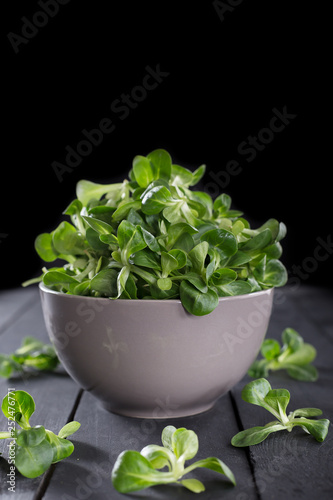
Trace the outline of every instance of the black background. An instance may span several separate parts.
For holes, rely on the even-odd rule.
[[[156,148],[165,148],[171,153],[174,162],[193,169],[205,162],[206,174],[198,188],[231,195],[234,208],[242,209],[255,226],[272,217],[285,221],[289,233],[283,243],[284,251],[283,260],[291,276],[295,276],[298,265],[304,282],[329,285],[333,258],[326,249],[320,251],[325,260],[315,261],[313,256],[320,237],[325,241],[332,239],[330,158],[328,154],[331,113],[328,108],[328,64],[323,23],[325,13],[302,2],[258,1],[229,1],[235,6],[224,12],[214,1],[119,2],[69,0],[25,43],[18,43],[17,54],[7,34],[21,35],[25,19],[42,23],[44,18],[35,14],[43,10],[37,1],[13,1],[7,7],[3,32],[3,134],[1,178],[1,219],[0,223],[1,287],[19,286],[22,281],[39,274],[42,265],[33,248],[35,236],[51,230],[61,221],[61,213],[74,197],[77,180],[84,178],[99,182],[115,182],[126,177],[135,154],[145,155]],[[84,136],[81,131],[95,129],[103,118],[111,119],[116,128],[70,172],[64,172],[60,183],[52,166],[54,160],[64,164],[68,145],[75,149]],[[238,153],[239,145],[269,125],[275,109],[297,116],[250,161],[248,155]],[[131,94],[143,82],[148,66],[165,74],[161,82],[125,117],[109,107],[124,94]],[[221,179],[230,160],[237,160],[242,170],[221,187],[212,187],[212,172]]]

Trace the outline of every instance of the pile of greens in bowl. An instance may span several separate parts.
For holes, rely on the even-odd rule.
[[[286,269],[279,259],[282,253],[280,241],[286,234],[286,226],[271,218],[259,228],[253,230],[240,211],[231,209],[231,197],[223,193],[214,200],[205,192],[191,189],[205,174],[205,165],[201,166],[193,172],[181,166],[172,164],[170,154],[161,148],[145,156],[135,156],[129,178],[120,183],[102,185],[83,179],[77,183],[77,197],[64,212],[68,220],[64,220],[50,233],[43,233],[36,238],[35,247],[40,257],[48,263],[61,258],[65,263],[62,267],[44,268],[41,279],[45,286],[54,290],[69,294],[116,299],[180,299],[183,306],[189,313],[200,316],[208,314],[216,308],[220,297],[246,294],[265,289],[284,285],[288,279]]]

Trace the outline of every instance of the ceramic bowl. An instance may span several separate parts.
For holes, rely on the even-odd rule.
[[[241,380],[256,357],[266,333],[273,302],[273,288],[251,294],[220,298],[217,308],[206,316],[198,317],[188,314],[179,300],[118,300],[70,295],[53,291],[40,284],[41,302],[48,334],[64,367],[72,378],[84,389],[90,392],[110,411],[118,414],[143,418],[170,418],[198,414],[211,408],[217,400]]]

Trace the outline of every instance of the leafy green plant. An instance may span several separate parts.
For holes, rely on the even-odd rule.
[[[0,439],[14,439],[8,446],[14,450],[10,455],[10,461],[19,471],[24,476],[30,478],[34,478],[41,475],[49,468],[52,463],[58,462],[71,455],[74,449],[73,443],[65,438],[76,432],[80,428],[80,423],[75,421],[70,422],[63,427],[57,435],[51,431],[40,425],[32,427],[29,422],[30,418],[35,410],[35,404],[34,400],[30,394],[24,391],[17,391],[10,392],[3,398],[2,405],[2,410],[5,416],[13,424],[8,431],[0,432]],[[22,428],[16,430],[15,422]]]
[[[313,420],[308,418],[318,416],[322,414],[322,410],[315,408],[302,408],[286,414],[286,410],[290,399],[290,394],[288,390],[284,389],[272,389],[268,381],[264,377],[251,382],[244,387],[242,391],[242,397],[244,401],[260,406],[264,408],[275,416],[276,420],[268,423],[264,426],[257,426],[240,432],[232,438],[231,443],[233,446],[240,447],[248,446],[257,444],[265,440],[271,433],[283,430],[291,431],[296,426],[301,426],[304,431],[314,436],[318,442],[324,441],[328,432],[330,421],[326,419]]]
[[[315,348],[310,344],[306,343],[298,332],[291,328],[286,328],[282,333],[283,347],[276,339],[265,339],[262,344],[261,348],[261,352],[263,359],[257,360],[253,363],[248,371],[248,375],[254,378],[263,377],[267,377],[270,370],[273,371],[285,369],[290,376],[295,379],[305,381],[315,381],[318,377],[317,369],[310,363],[315,359],[317,353]]]
[[[128,493],[144,489],[154,485],[174,483],[175,482],[182,485],[193,492],[198,493],[204,491],[205,488],[202,482],[194,478],[186,479],[182,479],[182,477],[197,468],[206,468],[225,475],[234,485],[236,484],[234,476],[230,469],[218,458],[212,457],[196,461],[185,468],[185,461],[194,458],[198,451],[198,438],[194,431],[183,428],[176,428],[170,425],[163,429],[162,436],[162,442],[163,446],[155,445],[149,445],[144,448],[140,452],[128,450],[121,453],[118,457],[112,471],[112,481],[116,490],[122,493]],[[161,471],[164,467],[168,467],[168,471]]]
[[[23,374],[32,371],[50,371],[55,369],[59,365],[59,360],[52,345],[43,343],[43,342],[31,336],[28,336],[23,339],[20,347],[11,354],[8,355],[0,354],[0,376],[8,378],[16,374]]]
[[[180,299],[184,307],[189,313],[200,316],[208,314],[216,308],[220,297],[244,294],[284,285],[287,280],[287,271],[279,259],[282,253],[280,241],[286,234],[286,226],[271,218],[259,228],[253,230],[240,211],[231,209],[231,197],[223,193],[214,200],[205,192],[192,190],[205,173],[205,165],[200,166],[193,172],[181,166],[172,164],[170,154],[159,148],[145,156],[135,156],[129,178],[120,183],[104,185],[82,180],[78,182],[76,191],[77,197],[63,213],[71,219],[63,221],[50,233],[43,233],[36,238],[35,249],[46,263],[61,259],[67,262],[63,267],[44,268],[42,277],[28,281],[24,285],[40,280],[51,289],[70,294],[119,299]]]

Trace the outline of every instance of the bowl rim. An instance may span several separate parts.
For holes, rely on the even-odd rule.
[[[84,300],[93,301],[91,300],[106,301],[116,303],[135,303],[172,304],[182,304],[180,299],[114,299],[112,302],[112,299],[105,297],[94,297],[90,296],[76,295],[68,294],[54,290],[49,289],[42,281],[38,285],[40,290],[45,293],[53,294],[62,297],[67,297],[68,300],[78,300],[76,299]],[[271,287],[266,289],[240,295],[228,296],[223,297],[219,297],[219,303],[224,301],[239,300],[246,298],[257,297],[261,295],[269,295],[274,293],[275,287]]]

